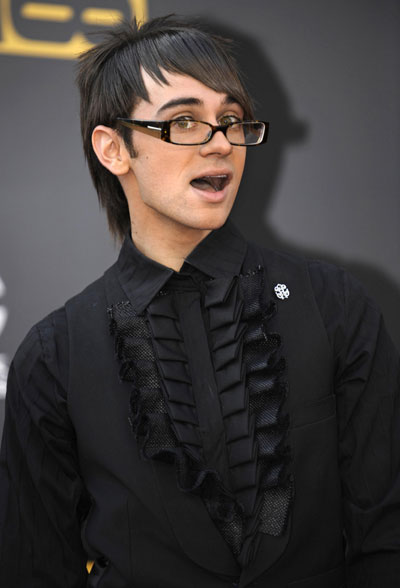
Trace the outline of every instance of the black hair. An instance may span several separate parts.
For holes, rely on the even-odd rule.
[[[129,118],[140,100],[150,100],[142,78],[142,68],[153,78],[163,83],[167,83],[162,70],[191,76],[217,92],[225,93],[234,98],[243,108],[245,118],[254,119],[252,102],[240,78],[236,64],[231,52],[231,41],[206,32],[195,22],[171,15],[151,20],[139,26],[136,20],[123,22],[108,31],[100,42],[79,57],[77,79],[81,100],[80,116],[84,151],[101,206],[106,209],[110,230],[115,237],[122,239],[130,227],[129,208],[119,180],[100,163],[93,149],[91,139],[93,129],[100,124],[114,128],[120,133],[132,156],[136,155],[131,140],[131,131],[117,124],[116,117]]]

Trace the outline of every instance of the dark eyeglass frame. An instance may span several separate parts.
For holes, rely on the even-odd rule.
[[[214,125],[205,121],[191,121],[194,122],[198,122],[209,126],[211,130],[209,137],[205,141],[198,143],[176,143],[170,139],[170,128],[171,124],[177,122],[177,119],[164,121],[157,121],[139,120],[117,117],[116,120],[123,125],[129,128],[140,131],[172,144],[184,146],[192,146],[206,144],[211,140],[216,132],[221,131],[224,135],[230,144],[237,146],[243,146],[248,147],[257,146],[267,141],[269,128],[269,122],[257,120],[245,121],[238,121],[232,122],[222,125]],[[239,123],[260,123],[264,124],[264,135],[261,141],[257,143],[247,145],[232,143],[227,136],[227,129]]]

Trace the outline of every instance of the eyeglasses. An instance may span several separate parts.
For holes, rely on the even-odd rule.
[[[254,121],[232,122],[221,125],[213,125],[207,122],[188,119],[180,119],[164,121],[154,121],[136,120],[124,118],[117,118],[116,120],[126,127],[134,129],[158,138],[167,142],[178,145],[200,145],[209,142],[213,137],[216,132],[221,131],[232,145],[239,146],[254,146],[267,142],[269,123],[262,121]]]

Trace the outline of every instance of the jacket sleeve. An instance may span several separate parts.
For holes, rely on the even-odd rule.
[[[400,363],[398,354],[386,330],[382,316],[376,305],[365,293],[358,281],[345,272],[336,268],[333,273],[328,265],[323,271],[325,275],[324,286],[320,288],[320,297],[324,300],[321,310],[334,351],[336,368],[335,387],[337,403],[340,467],[343,497],[343,514],[346,548],[347,588],[398,588],[400,584]]]
[[[65,331],[55,336],[63,320],[63,311],[58,311],[31,331],[19,349],[10,368],[6,400],[6,411],[0,460],[0,586],[19,588],[50,586],[54,588],[83,588],[86,584],[86,555],[81,543],[80,524],[86,508],[85,492],[79,472],[74,433],[67,411],[66,387],[67,371],[67,339]]]

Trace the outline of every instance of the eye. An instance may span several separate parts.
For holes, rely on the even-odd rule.
[[[182,118],[184,117],[180,117],[180,118],[170,121],[170,126],[178,130],[186,130],[190,129],[195,125],[195,121],[194,121],[188,117]]]
[[[225,115],[220,119],[219,120],[219,124],[221,125],[225,125],[233,123],[237,123],[242,122],[242,120],[239,116],[231,114],[229,115]]]

